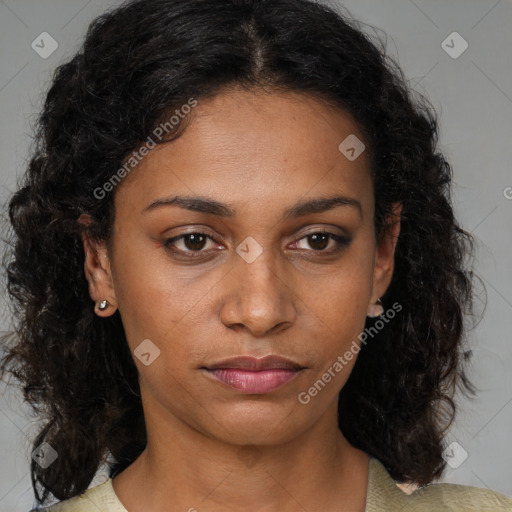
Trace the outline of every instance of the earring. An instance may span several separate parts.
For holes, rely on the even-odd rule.
[[[380,299],[379,299],[373,304],[369,304],[368,309],[367,316],[374,318],[378,317],[383,314],[384,310],[382,303]]]
[[[110,303],[106,300],[101,300],[103,301],[98,301],[97,306],[100,311],[103,311],[107,309],[110,305]]]

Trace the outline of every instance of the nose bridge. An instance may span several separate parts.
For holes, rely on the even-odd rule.
[[[271,248],[262,249],[260,254],[256,256],[254,260],[247,260],[239,254],[239,259],[236,270],[239,281],[244,288],[245,294],[250,294],[252,290],[257,293],[270,293],[274,294],[277,290],[275,289],[283,285],[282,281],[277,277],[278,273],[277,268],[279,264]],[[255,250],[251,248],[250,251]],[[243,250],[239,248],[239,251]]]
[[[294,322],[295,310],[292,291],[286,281],[286,277],[282,270],[281,263],[269,245],[264,246],[248,236],[237,248],[233,263],[234,267],[230,273],[231,289],[222,307],[222,320],[226,325],[243,324],[255,334],[262,334],[282,323]]]

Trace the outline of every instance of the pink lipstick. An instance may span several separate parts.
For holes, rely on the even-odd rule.
[[[244,393],[260,394],[274,391],[293,379],[304,367],[293,361],[276,355],[270,355],[262,358],[257,358],[250,356],[241,356],[221,361],[203,368],[212,377],[232,388]]]

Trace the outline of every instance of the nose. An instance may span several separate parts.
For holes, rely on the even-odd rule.
[[[237,254],[234,257],[233,268],[226,277],[222,299],[220,314],[222,323],[232,329],[239,330],[248,329],[253,337],[262,337],[277,333],[291,326],[296,321],[297,311],[295,306],[297,298],[294,293],[293,286],[284,266],[284,262],[279,263],[271,249],[267,248],[253,261],[249,263]]]

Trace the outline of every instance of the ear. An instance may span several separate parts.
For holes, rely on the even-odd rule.
[[[400,231],[400,218],[402,207],[402,203],[394,203],[392,209],[392,213],[386,221],[386,225],[378,242],[375,257],[372,294],[372,303],[375,303],[378,299],[384,295],[392,279],[394,267],[394,257],[395,249]]]
[[[84,272],[89,285],[89,294],[91,299],[95,301],[95,311],[98,316],[107,317],[113,314],[117,308],[117,304],[112,276],[109,256],[106,242],[97,240],[90,236],[86,229],[81,235],[85,255],[84,264]],[[81,214],[78,220],[79,223],[86,227],[90,225],[91,221],[90,215],[86,214]],[[111,305],[104,310],[99,310],[99,303],[106,299]]]

